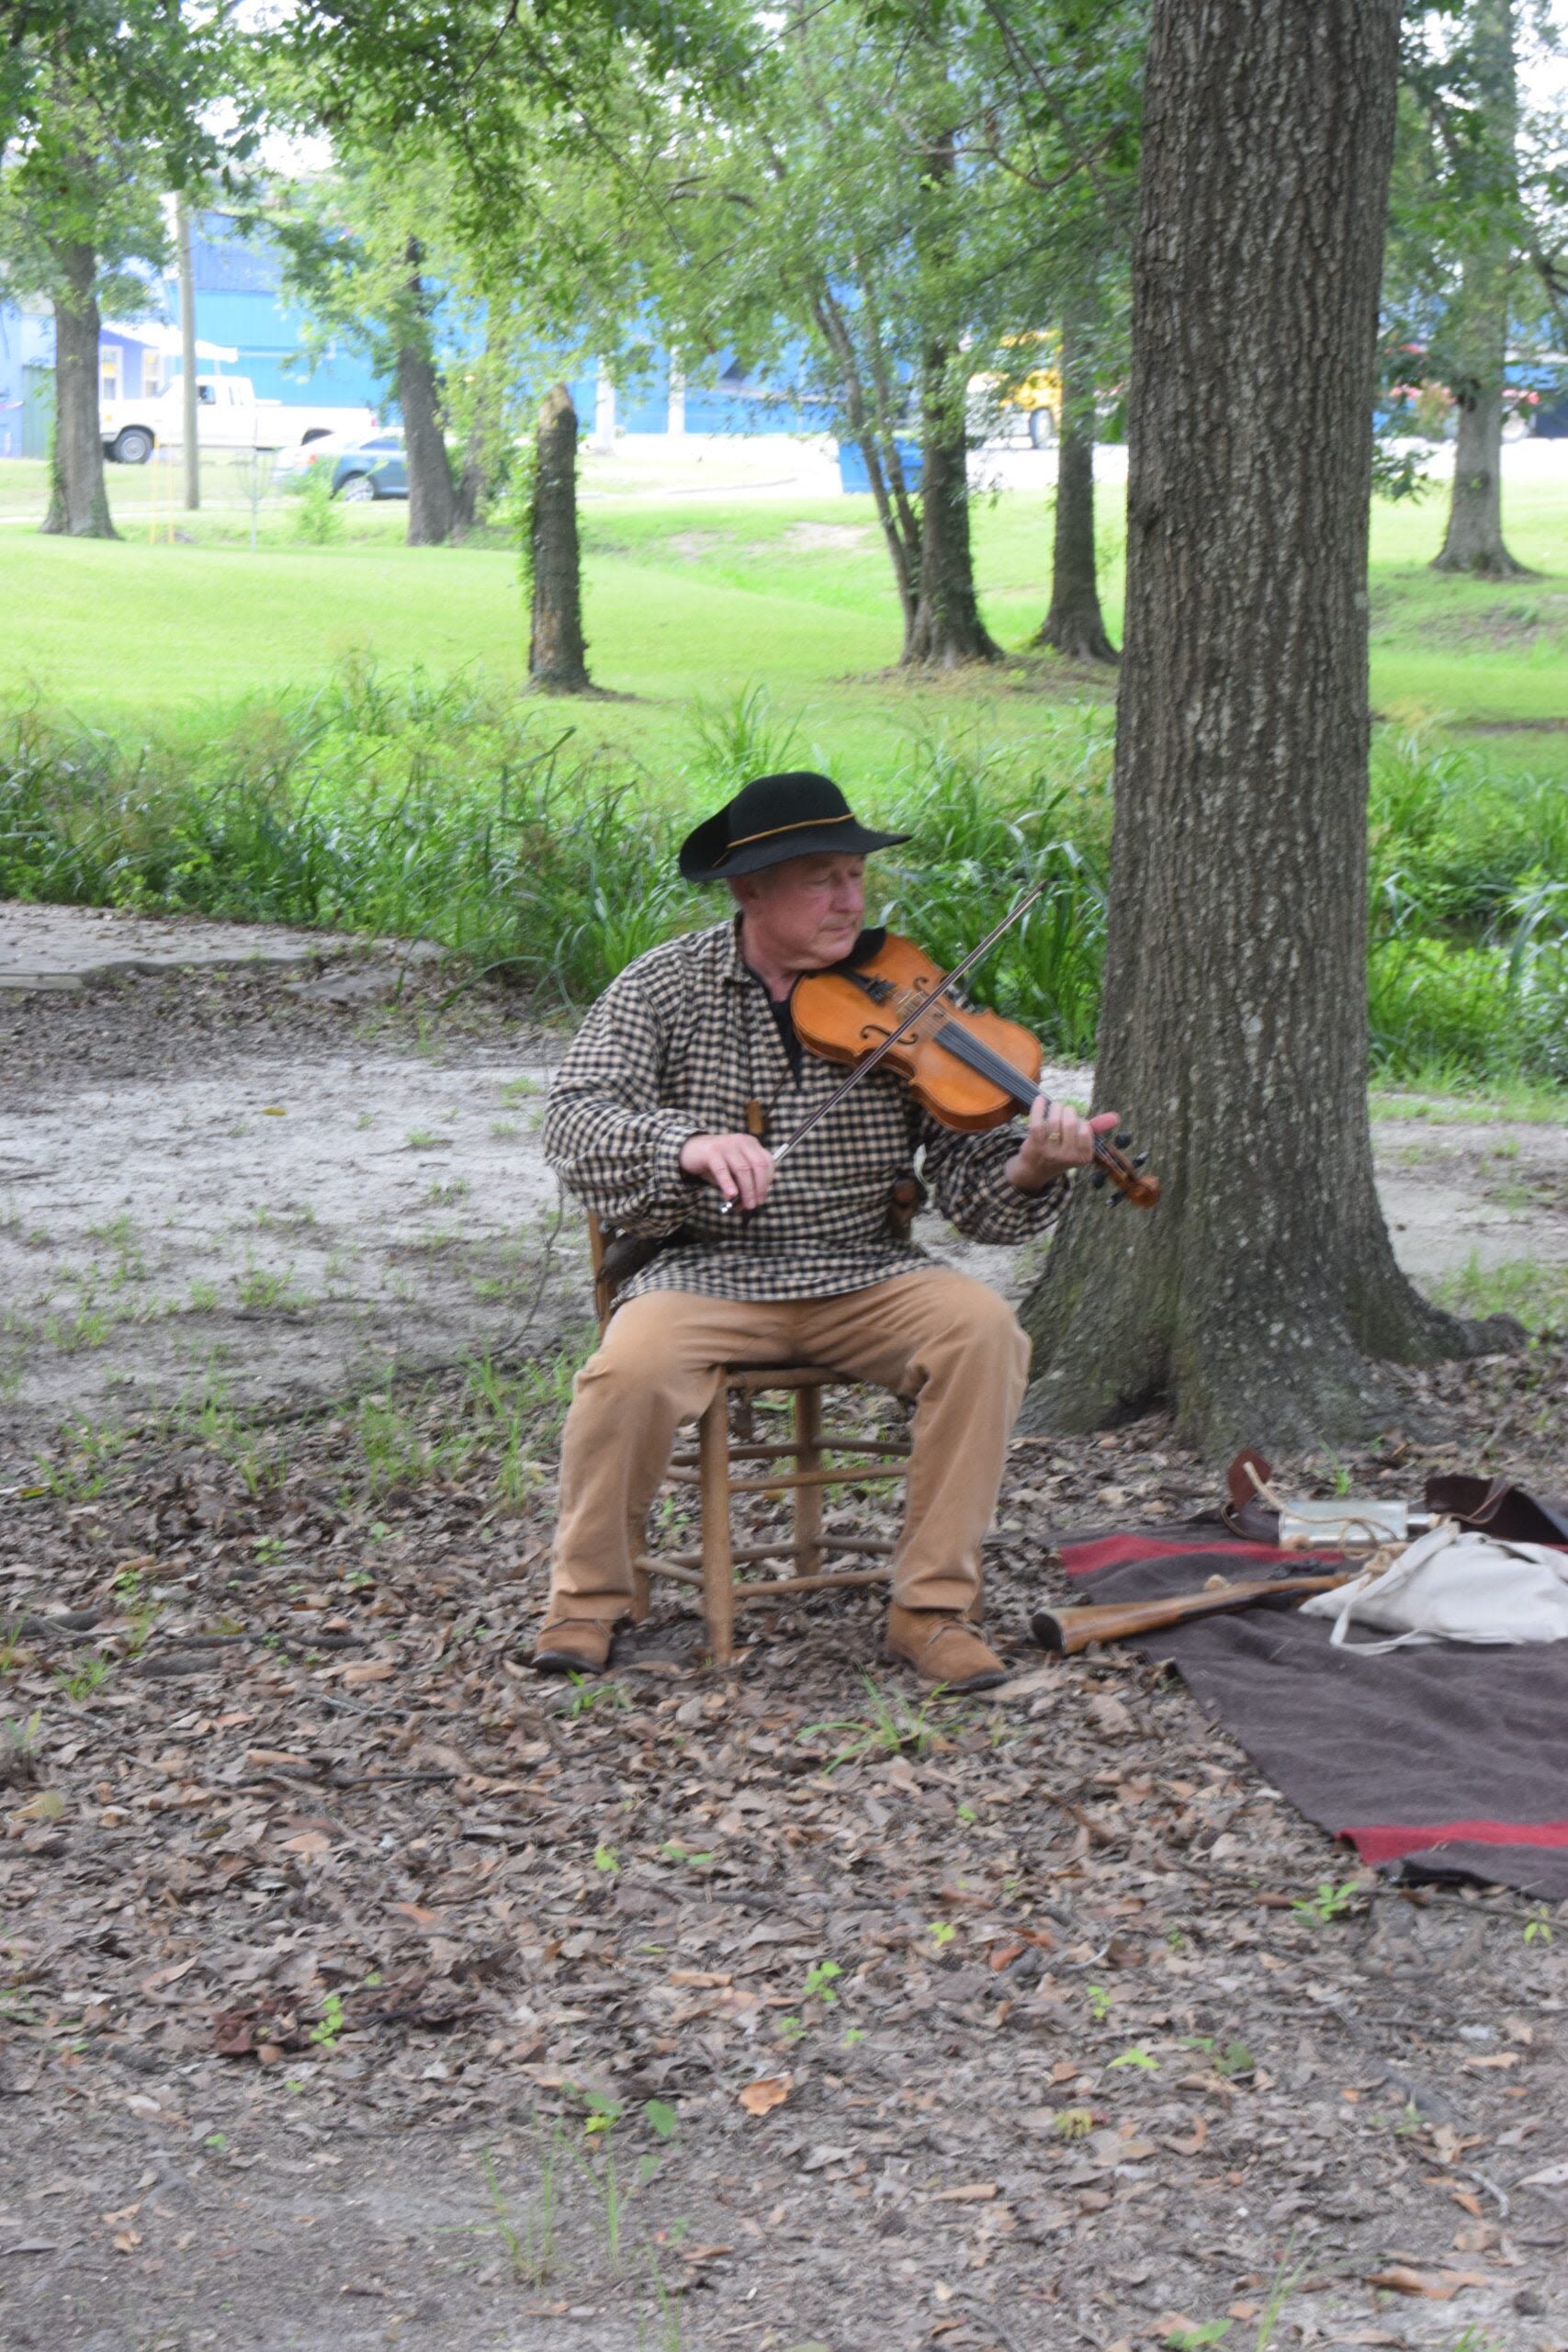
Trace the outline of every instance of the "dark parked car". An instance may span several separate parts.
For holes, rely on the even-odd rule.
[[[382,499],[407,498],[409,493],[403,435],[400,429],[386,428],[367,437],[344,445],[333,471],[333,495],[342,501],[358,503]]]

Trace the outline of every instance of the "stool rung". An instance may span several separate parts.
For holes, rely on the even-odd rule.
[[[897,1548],[894,1543],[888,1539],[858,1538],[826,1535],[818,1538],[818,1547],[825,1553],[838,1552],[887,1555]],[[769,1558],[793,1556],[799,1548],[797,1541],[794,1539],[776,1543],[733,1547],[730,1555],[733,1565],[744,1565]],[[701,1552],[680,1552],[643,1556],[639,1564],[652,1573],[663,1573],[666,1561],[682,1569],[701,1567]]]
[[[793,1491],[804,1487],[818,1487],[838,1484],[861,1484],[873,1479],[900,1478],[906,1475],[902,1467],[868,1464],[843,1468],[798,1471],[778,1478],[741,1479],[729,1481],[730,1495],[780,1493]],[[684,1485],[701,1485],[701,1470],[690,1471],[671,1467],[669,1475],[671,1481]]]
[[[662,1577],[678,1583],[700,1589],[703,1583],[701,1570],[682,1564],[673,1558],[641,1555],[636,1565],[646,1575]]]
[[[911,1449],[908,1440],[874,1441],[847,1431],[824,1431],[814,1446],[795,1441],[785,1441],[731,1443],[728,1452],[731,1461],[783,1455],[799,1456],[804,1453],[848,1451],[908,1458]],[[695,1452],[681,1451],[671,1455],[671,1468],[694,1468],[700,1458]]]
[[[825,1572],[818,1575],[737,1582],[733,1589],[736,1604],[745,1605],[791,1594],[804,1593],[841,1586],[861,1586],[886,1581],[891,1572],[887,1567]]]

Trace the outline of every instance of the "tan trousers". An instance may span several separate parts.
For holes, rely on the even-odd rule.
[[[724,1366],[816,1363],[892,1389],[915,1404],[904,1528],[892,1562],[893,1597],[907,1608],[964,1611],[980,1589],[980,1545],[995,1508],[1010,1430],[1026,1385],[1030,1345],[1010,1309],[995,1292],[968,1276],[935,1266],[837,1297],[773,1304],[739,1303],[683,1292],[656,1291],[633,1299],[615,1313],[598,1351],[578,1375],[564,1430],[550,1613],[616,1620],[632,1603],[634,1556],[646,1548],[646,1521],[681,1422],[698,1417],[713,1400]]]

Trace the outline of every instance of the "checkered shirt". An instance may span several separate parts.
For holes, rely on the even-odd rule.
[[[547,1156],[562,1182],[610,1229],[644,1238],[671,1237],[655,1259],[620,1288],[621,1300],[664,1288],[741,1301],[783,1301],[844,1295],[931,1263],[919,1247],[889,1237],[891,1187],[919,1165],[941,1212],[966,1236],[990,1243],[1013,1243],[1046,1231],[1059,1215],[1068,1189],[1065,1177],[1032,1194],[1018,1190],[1003,1172],[1020,1142],[1016,1124],[967,1136],[942,1127],[919,1108],[905,1080],[885,1067],[874,1071],[784,1160],[761,1211],[721,1215],[716,1189],[683,1176],[678,1161],[684,1144],[695,1135],[744,1132],[748,1100],[761,1100],[769,1114],[764,1141],[777,1149],[842,1079],[843,1070],[807,1052],[795,1077],[763,984],[741,959],[738,920],[672,940],[637,958],[618,976],[589,1012],[552,1085],[543,1133]]]

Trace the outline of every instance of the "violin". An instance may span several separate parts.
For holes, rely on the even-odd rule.
[[[964,1133],[986,1132],[1031,1109],[1041,1094],[1042,1046],[1029,1031],[998,1014],[957,1004],[944,992],[957,974],[945,975],[908,939],[887,933],[871,953],[855,961],[801,975],[789,998],[794,1027],[807,1051],[855,1071],[873,1056],[901,1073],[922,1108],[942,1125]],[[1125,1198],[1140,1208],[1152,1208],[1161,1196],[1159,1178],[1143,1172],[1148,1154],[1126,1158],[1129,1135],[1095,1137],[1091,1184],[1115,1186],[1111,1205]]]

